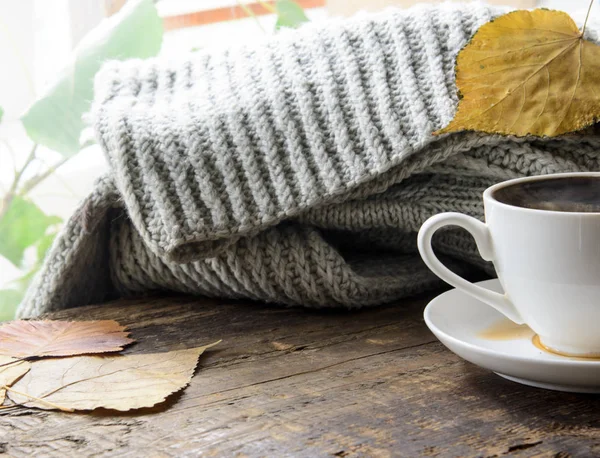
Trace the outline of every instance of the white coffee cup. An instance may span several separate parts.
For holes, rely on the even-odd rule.
[[[515,179],[494,185],[484,192],[485,224],[474,218],[458,213],[442,213],[428,219],[421,228],[418,237],[418,248],[425,263],[434,273],[451,285],[490,305],[516,323],[526,324],[537,333],[542,344],[548,349],[565,355],[582,356],[600,356],[600,213],[592,211],[561,211],[527,207],[515,197],[525,191],[534,195],[547,196],[550,189],[573,189],[585,183],[592,199],[600,198],[600,173],[567,173]],[[472,234],[483,259],[492,261],[505,292],[500,294],[470,283],[451,271],[439,261],[432,249],[431,240],[434,232],[445,226],[460,226]],[[558,195],[558,206],[562,205]]]

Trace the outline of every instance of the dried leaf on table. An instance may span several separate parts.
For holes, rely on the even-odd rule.
[[[456,82],[461,98],[454,119],[436,134],[468,130],[523,136],[554,136],[583,129],[600,118],[600,46],[584,39],[571,17],[564,12],[540,9],[530,11],[522,10],[511,12],[481,26],[472,39],[458,54],[456,66]]]
[[[0,326],[0,355],[4,355],[23,358],[58,356],[68,356],[84,354],[112,352],[119,351],[135,340],[128,338],[129,333],[126,329],[114,320],[103,320],[101,321],[14,321]]]
[[[29,362],[20,360],[19,359],[0,355],[0,405],[4,404],[6,392],[7,391],[1,387],[10,386],[29,371],[31,366]]]
[[[31,370],[12,387],[16,391],[9,391],[8,395],[13,402],[27,406],[50,410],[59,406],[64,409],[89,410],[104,408],[125,411],[153,406],[163,401],[170,395],[184,388],[192,378],[199,356],[207,349],[218,342],[203,347],[162,353],[116,356],[83,356],[60,359],[47,359],[34,362]],[[25,393],[41,400],[33,400],[20,393]],[[43,400],[55,405],[47,404]]]

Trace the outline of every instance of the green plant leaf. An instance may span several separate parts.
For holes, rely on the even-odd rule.
[[[0,321],[4,321],[13,319],[16,309],[22,300],[32,280],[41,267],[41,263],[37,263],[31,270],[19,278],[3,285],[9,287],[0,290]]]
[[[29,272],[18,278],[5,284],[7,288],[0,290],[0,321],[13,319],[16,308],[22,300],[29,286],[37,272],[40,270],[42,263],[38,261],[38,262]]]
[[[47,228],[54,224],[60,223],[62,219],[56,216],[48,216],[32,202],[17,196],[12,200],[6,213],[0,222],[0,255],[3,256],[19,268],[22,262],[25,249],[39,241],[45,236]]]
[[[93,79],[103,62],[110,59],[144,58],[156,55],[161,47],[163,31],[162,22],[152,0],[128,1],[119,12],[110,18],[105,20],[83,38],[74,51],[69,65],[63,69],[54,84],[28,110],[21,119],[28,135],[34,142],[44,145],[67,156],[77,153],[80,149],[80,137],[84,124],[82,116],[89,109],[93,95]]]
[[[275,27],[276,31],[283,27],[296,28],[302,24],[309,21],[309,20],[301,6],[300,6],[295,2],[291,0],[277,0],[275,5],[277,16],[277,21]]]
[[[0,123],[2,119],[4,114],[4,110],[1,106],[0,109]]]
[[[23,297],[24,293],[20,291],[12,289],[2,289],[0,292],[0,321],[5,321],[14,319],[16,308],[20,303]]]

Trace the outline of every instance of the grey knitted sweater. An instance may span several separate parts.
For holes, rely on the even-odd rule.
[[[453,116],[457,102],[454,74],[455,55],[481,25],[499,13],[482,5],[445,4],[384,13],[286,31],[257,45],[195,53],[178,60],[157,59],[107,63],[97,77],[91,118],[98,138],[112,168],[109,176],[103,177],[66,225],[18,312],[23,318],[49,311],[99,302],[112,298],[161,291],[170,291],[229,298],[247,298],[277,303],[321,307],[358,307],[382,303],[419,292],[438,284],[416,255],[416,231],[427,217],[446,210],[482,217],[481,192],[492,183],[512,177],[563,171],[600,170],[600,138],[590,133],[550,140],[513,138],[469,133],[433,137],[432,131],[446,124]],[[459,231],[444,231],[435,241],[438,251],[449,258],[455,269],[482,265],[469,238]]]

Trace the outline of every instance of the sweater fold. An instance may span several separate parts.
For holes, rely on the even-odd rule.
[[[436,142],[431,148],[448,152],[447,140],[434,138],[430,133],[452,120],[456,102],[453,67],[454,56],[479,26],[492,18],[492,9],[446,5],[438,8],[431,7],[334,22],[326,26],[310,25],[296,31],[284,33],[259,45],[207,52],[177,60],[151,59],[144,61],[114,62],[104,67],[96,79],[96,98],[92,113],[99,140],[107,152],[117,187],[135,227],[156,254],[176,262],[190,261],[202,253],[210,256],[227,244],[222,241],[258,232],[312,208],[344,198],[354,190],[365,196],[378,190],[372,182],[395,167],[401,167],[408,157]]]

